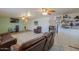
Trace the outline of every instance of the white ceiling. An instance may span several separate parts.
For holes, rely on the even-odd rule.
[[[43,16],[40,11],[40,8],[0,8],[0,16],[15,17],[18,17],[23,16],[21,15],[25,13],[26,15],[28,11],[31,12],[32,16],[32,17],[37,18],[38,17],[42,17]],[[75,13],[79,13],[79,8],[52,8],[56,11],[52,14],[66,14]]]

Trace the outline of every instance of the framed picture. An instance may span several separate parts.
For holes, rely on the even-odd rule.
[[[38,25],[38,21],[34,21],[34,25]]]

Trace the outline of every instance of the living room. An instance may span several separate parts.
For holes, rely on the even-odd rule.
[[[78,50],[78,24],[79,16],[78,18],[79,12],[78,14],[79,10],[78,8],[0,8],[0,41],[1,43],[0,48],[1,46],[0,50],[17,51],[57,51]],[[72,35],[73,32],[76,33]],[[73,35],[74,37],[74,38],[72,37]],[[10,40],[7,39],[12,39]],[[71,24],[72,23],[74,24]],[[69,32],[71,33],[68,33]]]
[[[1,46],[0,50],[2,51],[2,50],[6,51],[4,50],[12,51],[16,51],[23,50],[23,51],[29,48],[30,47],[31,49],[32,45],[37,45],[34,43],[39,42],[36,44],[40,43],[38,47],[42,47],[39,49],[39,48],[35,51],[40,50],[42,51],[46,49],[47,50],[48,50],[48,46],[47,48],[43,48],[45,44],[46,39],[44,33],[49,32],[49,28],[50,22],[49,24],[50,16],[51,15],[42,15],[42,13],[47,13],[48,9],[52,14],[53,9],[51,8],[1,8],[0,11],[1,12],[0,19],[0,34]],[[42,37],[44,39],[43,42],[41,40],[43,39],[38,39]],[[51,34],[52,37],[52,34],[53,33],[49,33],[49,35]],[[23,45],[26,45],[26,47],[23,47]],[[42,42],[42,46],[40,46],[41,44]],[[37,48],[36,46],[35,48]],[[31,42],[32,41],[34,42]]]

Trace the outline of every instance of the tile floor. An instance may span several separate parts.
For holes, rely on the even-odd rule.
[[[79,29],[67,29],[59,28],[58,33],[59,34],[56,33],[55,37],[54,41],[55,39],[54,44],[54,46],[49,50],[51,51],[77,51],[79,50],[68,46],[73,46],[79,48]]]

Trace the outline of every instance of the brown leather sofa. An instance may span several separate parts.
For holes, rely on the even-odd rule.
[[[33,39],[25,43],[24,43],[20,46],[17,45],[13,47],[15,47],[15,50],[20,51],[47,51],[53,46],[54,42],[54,33],[52,32],[49,32],[45,33],[42,37]]]
[[[56,30],[55,26],[49,26],[49,32],[55,32],[55,28]]]
[[[21,45],[21,47],[17,50],[22,51],[26,51],[24,50],[29,51],[43,51],[43,50],[45,43],[46,39],[43,35],[42,37],[33,39],[28,42],[25,43]]]
[[[54,38],[53,34],[55,33],[50,32],[48,33],[44,33],[44,35],[46,38],[46,42],[44,47],[44,51],[47,51],[48,50],[53,46],[54,42]]]
[[[42,31],[42,30],[41,26],[38,26],[35,30],[34,28],[34,33],[41,33]]]
[[[26,51],[24,50],[29,51],[47,51],[53,46],[54,42],[54,38],[53,33],[49,32],[48,32],[44,34],[45,35],[39,38],[37,38],[25,43],[18,49],[21,51]]]
[[[0,40],[0,51],[10,51],[11,50],[11,46],[17,43],[17,40],[10,35],[10,33],[4,33],[6,34],[1,34],[0,37],[1,37]]]
[[[53,32],[51,32],[51,38],[49,39],[51,39],[49,43],[51,43],[49,45],[49,49],[53,46],[54,42],[55,33]]]
[[[39,37],[40,41],[39,41],[35,44],[27,49],[25,50],[28,51],[43,51],[44,49],[44,47],[46,39],[45,37],[41,37],[40,39]]]
[[[45,39],[46,37],[46,42],[44,48],[45,51],[49,50],[49,44],[51,43],[49,43],[51,39],[50,35],[52,34],[48,33],[44,33]]]

